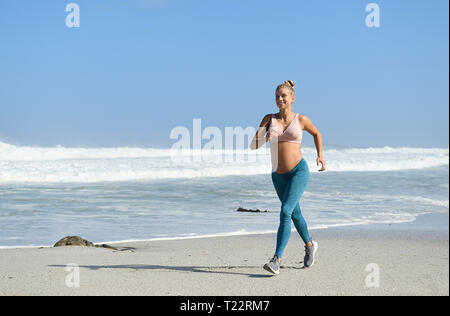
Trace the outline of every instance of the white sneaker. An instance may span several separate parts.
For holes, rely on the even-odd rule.
[[[314,265],[315,259],[315,255],[318,248],[318,243],[314,241],[310,241],[312,242],[312,246],[311,247],[305,246],[305,252],[304,263],[304,267],[310,267]]]
[[[274,274],[279,274],[280,270],[280,261],[276,255],[268,262],[270,263],[265,264],[263,268],[267,271],[268,271]]]

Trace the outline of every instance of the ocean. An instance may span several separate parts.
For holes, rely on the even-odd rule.
[[[0,142],[0,247],[37,246],[50,246],[63,237],[70,235],[78,235],[95,243],[121,241],[184,238],[246,234],[277,231],[280,205],[270,178],[271,167],[269,149],[265,146],[257,151],[210,150],[177,151],[166,149],[123,147],[110,148],[29,147],[13,145]],[[315,164],[315,149],[306,147],[302,150],[311,172],[309,185],[301,200],[301,210],[314,237],[314,229],[352,225],[369,225],[379,223],[398,223],[414,221],[419,214],[449,213],[449,148],[384,147],[380,148],[352,148],[337,146],[324,146],[324,158],[327,163],[327,172],[319,173]],[[236,212],[239,207],[250,209],[261,209],[260,213]]]

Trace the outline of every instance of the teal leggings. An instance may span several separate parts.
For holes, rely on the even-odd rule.
[[[309,169],[306,162],[303,158],[297,166],[287,173],[283,174],[272,172],[272,180],[278,196],[282,203],[280,217],[280,223],[277,234],[277,244],[275,256],[276,255],[281,258],[290,237],[291,231],[291,220],[293,221],[297,231],[298,231],[305,244],[311,241],[306,222],[301,212],[299,201],[307,186],[309,181]]]

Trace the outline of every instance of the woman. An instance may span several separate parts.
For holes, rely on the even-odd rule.
[[[281,203],[280,223],[277,234],[277,242],[275,254],[271,260],[263,268],[275,274],[279,273],[282,255],[287,244],[291,233],[291,219],[305,244],[304,267],[311,267],[314,263],[314,256],[319,244],[312,240],[309,234],[306,222],[301,213],[299,201],[308,184],[309,178],[309,169],[307,163],[302,157],[301,149],[302,131],[305,130],[313,136],[317,152],[316,166],[322,165],[320,171],[324,171],[326,167],[322,151],[322,135],[306,116],[293,113],[292,106],[295,99],[294,82],[290,80],[278,86],[276,90],[276,103],[279,109],[278,114],[269,114],[264,117],[252,142],[251,149],[258,149],[268,141],[270,142],[273,172],[272,173],[272,180]]]

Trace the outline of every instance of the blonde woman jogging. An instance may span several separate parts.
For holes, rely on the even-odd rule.
[[[294,113],[291,108],[295,99],[294,82],[290,80],[278,86],[276,90],[276,102],[279,112],[275,114],[267,114],[263,119],[251,145],[251,149],[258,149],[267,142],[270,142],[273,171],[271,176],[276,191],[281,203],[280,223],[278,228],[275,254],[269,262],[264,265],[264,269],[275,274],[279,274],[282,255],[290,237],[292,220],[305,245],[304,267],[310,267],[314,264],[318,243],[312,240],[309,234],[307,224],[301,212],[299,201],[309,182],[309,168],[302,156],[301,145],[303,129],[313,136],[317,153],[316,163],[321,165],[320,172],[324,171],[326,167],[322,151],[322,135],[308,117]]]

